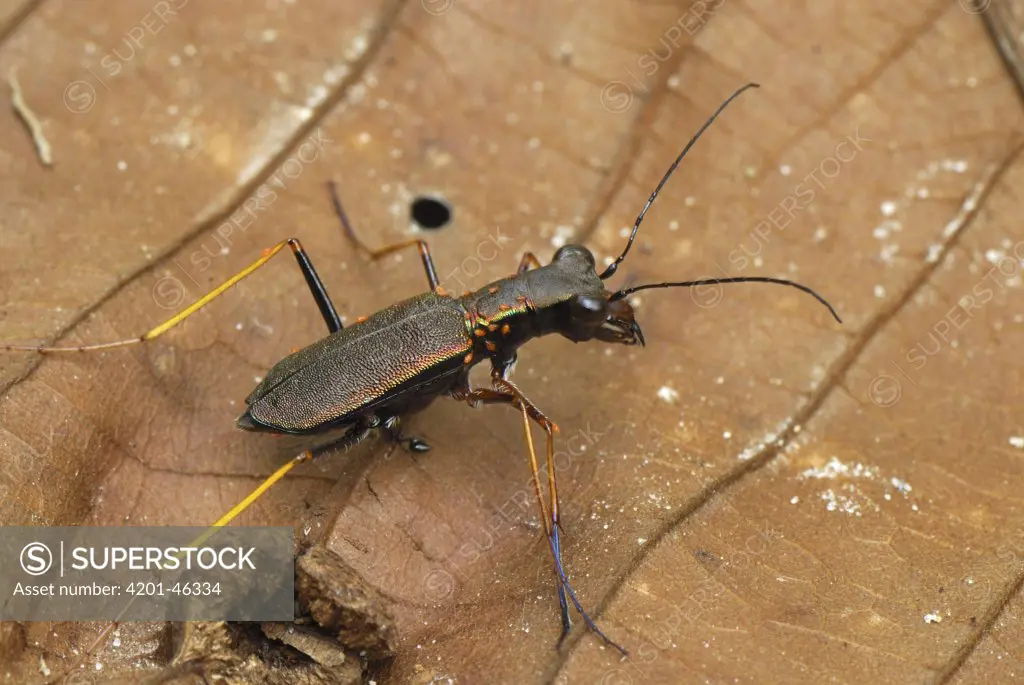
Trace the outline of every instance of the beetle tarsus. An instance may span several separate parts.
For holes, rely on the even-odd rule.
[[[389,437],[395,442],[402,445],[405,449],[411,453],[424,453],[430,450],[431,446],[426,441],[419,437],[403,435],[400,428],[400,419],[395,415],[384,420],[383,426],[388,433]]]
[[[560,649],[571,630],[572,626],[565,589],[562,584],[561,579],[557,579],[556,583],[560,609],[560,615],[562,627],[561,633],[556,645],[556,649]],[[561,554],[560,541],[556,536],[555,543],[555,552],[560,559]],[[555,529],[559,528],[560,524],[557,520],[554,524]]]
[[[422,439],[414,437],[406,438],[406,447],[410,452],[421,453],[429,451],[432,447]]]
[[[565,572],[561,561],[559,531],[559,527],[555,526],[552,531],[549,541],[555,560],[555,568],[559,583],[564,589],[572,603],[588,627],[609,646],[615,649],[624,656],[628,656],[628,651],[610,638],[600,629],[583,608],[574,591]],[[563,621],[563,631],[566,629]]]

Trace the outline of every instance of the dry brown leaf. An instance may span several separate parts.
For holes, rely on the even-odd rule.
[[[397,656],[372,667],[377,683],[482,682],[1008,682],[1021,672],[1022,509],[1016,487],[1024,470],[1021,182],[1019,95],[972,2],[874,2],[829,7],[745,1],[692,3],[424,2],[168,3],[0,2],[0,74],[13,66],[54,150],[55,167],[45,171],[15,115],[0,131],[0,317],[3,339],[98,342],[141,333],[287,236],[301,237],[341,311],[352,320],[424,288],[414,255],[368,265],[342,238],[323,185],[336,178],[360,235],[377,246],[409,235],[408,204],[417,194],[440,193],[455,207],[454,225],[428,237],[442,277],[459,290],[508,274],[526,249],[546,258],[561,240],[586,242],[603,259],[621,250],[622,233],[677,150],[727,94],[749,79],[764,86],[738,100],[692,152],[655,206],[618,279],[655,280],[753,274],[789,276],[823,291],[845,316],[840,328],[810,298],[771,286],[647,293],[637,298],[647,349],[613,349],[546,338],[522,350],[516,379],[561,427],[559,464],[567,567],[585,606],[633,655],[624,661],[579,626],[560,652],[554,583],[532,500],[519,421],[514,412],[439,402],[405,424],[435,448],[416,460],[379,439],[334,462],[289,476],[243,516],[241,523],[294,525],[306,544],[323,544],[385,596],[397,623]],[[153,346],[69,358],[0,355],[1,522],[5,524],[202,525],[214,520],[295,451],[292,443],[237,432],[232,425],[256,379],[291,349],[323,336],[323,325],[294,266],[282,258]],[[55,673],[74,663],[100,626],[33,624],[0,632],[9,681],[39,679],[40,655]],[[136,623],[87,663],[130,678],[157,670],[172,654],[166,628]],[[246,200],[275,197],[251,220]]]

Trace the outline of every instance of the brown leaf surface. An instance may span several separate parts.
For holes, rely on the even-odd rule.
[[[435,448],[416,460],[381,440],[284,480],[242,517],[242,524],[296,525],[300,539],[325,544],[386,597],[397,623],[398,655],[372,673],[378,683],[479,682],[1007,682],[1021,672],[1021,477],[1024,229],[1020,226],[1024,166],[1015,143],[1024,123],[1017,89],[968,1],[782,6],[770,2],[591,3],[527,2],[195,3],[155,16],[152,2],[0,2],[0,73],[16,65],[26,99],[42,121],[57,163],[44,171],[19,121],[0,128],[0,317],[3,339],[95,342],[139,334],[288,235],[302,238],[341,311],[351,320],[423,289],[423,275],[412,254],[371,265],[354,255],[331,213],[323,182],[336,178],[359,233],[374,245],[408,236],[407,204],[418,194],[440,192],[456,208],[454,225],[428,237],[446,287],[457,292],[511,272],[524,249],[546,258],[561,239],[586,242],[603,259],[622,249],[622,233],[678,148],[727,94],[749,79],[764,86],[739,100],[692,152],[651,213],[622,274],[637,280],[755,274],[790,276],[823,291],[845,316],[842,328],[799,292],[770,287],[645,293],[636,299],[649,347],[620,350],[547,338],[523,349],[516,380],[561,427],[559,464],[567,565],[583,603],[633,655],[624,661],[579,627],[560,652],[554,584],[529,489],[520,424],[514,412],[439,402],[405,424]],[[0,521],[5,524],[202,525],[214,520],[296,450],[293,444],[233,430],[243,399],[275,360],[323,335],[323,324],[294,266],[283,258],[149,348],[70,357],[1,356]],[[39,677],[40,655],[55,672],[74,662],[99,626],[33,624],[2,633],[9,682]],[[95,655],[104,672],[140,675],[167,662],[169,637],[162,627],[137,623]],[[271,206],[249,217],[245,202],[270,190]]]

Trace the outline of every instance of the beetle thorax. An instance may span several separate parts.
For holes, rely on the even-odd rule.
[[[493,282],[462,299],[467,312],[467,330],[474,340],[476,352],[500,363],[511,358],[516,348],[534,338],[552,333],[559,333],[574,340],[589,339],[589,335],[579,333],[578,321],[573,320],[573,304],[582,297],[594,302],[605,303],[607,295],[602,282],[596,274],[592,255],[584,247],[567,246],[558,251],[550,264]]]

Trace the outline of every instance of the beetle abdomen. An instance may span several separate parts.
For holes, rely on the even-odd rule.
[[[271,369],[267,376],[246,400],[250,410],[239,420],[240,427],[295,433],[313,432],[343,422],[346,417],[388,401],[404,391],[440,377],[463,365],[463,359],[473,346],[466,327],[465,311],[457,300],[428,293],[386,308],[362,322],[343,329],[285,358]]]

